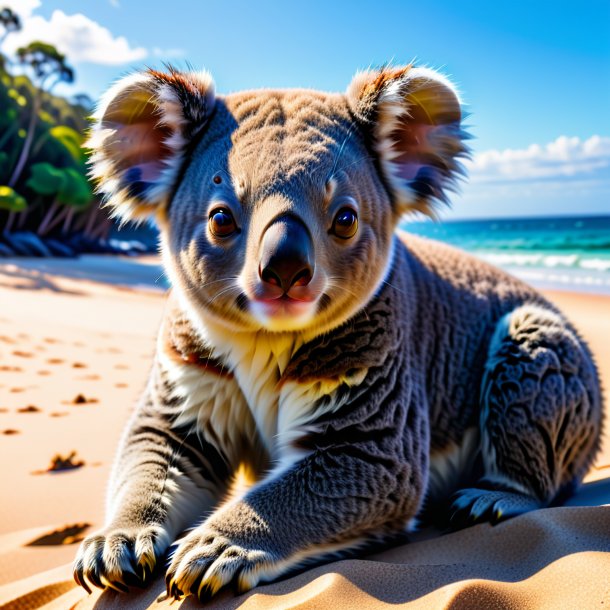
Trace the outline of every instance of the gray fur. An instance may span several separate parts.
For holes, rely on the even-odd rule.
[[[595,365],[586,345],[562,314],[533,289],[498,270],[448,246],[393,231],[403,212],[412,209],[430,211],[433,201],[443,201],[464,151],[457,98],[445,81],[407,68],[358,75],[346,96],[305,91],[245,93],[219,98],[176,188],[170,205],[159,195],[157,217],[162,226],[165,263],[174,285],[148,387],[125,433],[113,474],[106,527],[82,544],[74,569],[78,583],[121,589],[144,581],[182,529],[193,528],[178,544],[167,571],[168,592],[176,598],[194,593],[202,600],[232,582],[241,592],[300,566],[396,535],[429,508],[441,507],[457,526],[477,518],[495,520],[556,502],[581,481],[598,448],[601,423],[601,396]],[[265,316],[253,305],[260,243],[267,226],[284,213],[296,217],[309,229],[316,246],[316,270],[310,283],[322,292],[302,318]],[[351,241],[334,239],[327,228],[341,203],[358,206],[359,231]],[[209,234],[206,218],[219,202],[233,213],[241,231],[226,241]],[[116,211],[140,209],[133,189],[128,202],[116,200]],[[102,142],[96,158],[117,154]],[[165,187],[149,174],[155,193]],[[99,129],[107,130],[102,107]]]

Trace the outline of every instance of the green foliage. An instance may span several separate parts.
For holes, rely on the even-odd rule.
[[[88,126],[88,115],[92,106],[86,96],[76,96],[73,103],[64,98],[53,95],[50,91],[58,81],[73,82],[74,74],[66,57],[50,44],[38,40],[18,49],[15,59],[26,68],[27,74],[12,75],[6,67],[12,65],[0,53],[0,184],[11,184],[0,188],[0,232],[17,226],[22,230],[35,230],[43,222],[64,230],[69,226],[85,226],[75,220],[72,224],[52,223],[52,219],[68,207],[76,214],[98,204],[87,178],[86,158],[82,146]],[[0,40],[16,29],[12,12],[0,8]],[[25,158],[25,165],[14,170],[21,162],[20,157]],[[14,214],[24,219],[15,222]]]
[[[60,169],[55,167],[47,162],[34,164],[31,168],[30,177],[26,183],[28,188],[41,195],[54,196],[58,202],[78,209],[87,207],[91,200],[92,192],[89,183],[80,172],[73,168]]]
[[[43,195],[48,195],[55,196],[63,189],[66,181],[65,176],[63,171],[46,162],[38,163],[31,166],[30,176],[25,185],[37,193]]]
[[[72,128],[64,125],[57,125],[49,130],[50,136],[63,146],[68,153],[75,164],[82,164],[85,160],[82,146],[83,140],[83,136]]]
[[[13,212],[22,212],[27,208],[27,204],[25,198],[21,196],[13,189],[7,186],[0,186],[0,209],[7,210]]]
[[[81,173],[71,167],[64,170],[65,183],[62,191],[60,191],[58,199],[60,202],[78,209],[86,208],[90,203],[92,196],[91,188],[87,179],[83,177]]]
[[[71,83],[74,79],[74,72],[72,68],[67,65],[65,55],[61,54],[53,45],[39,41],[34,41],[23,47],[17,48],[17,56],[20,63],[31,68],[35,77],[39,82],[39,87],[43,88],[48,78],[55,76],[57,78],[56,82],[62,81]]]

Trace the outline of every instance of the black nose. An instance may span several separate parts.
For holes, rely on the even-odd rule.
[[[312,239],[305,225],[299,220],[291,216],[284,216],[273,222],[265,231],[262,242],[259,274],[263,282],[279,286],[286,292],[294,285],[305,286],[311,281],[314,270],[314,255]]]

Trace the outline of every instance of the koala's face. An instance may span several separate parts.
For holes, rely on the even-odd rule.
[[[395,214],[359,129],[354,125],[344,96],[299,92],[261,92],[230,96],[216,102],[215,113],[192,158],[168,210],[166,258],[186,295],[205,313],[238,327],[276,331],[288,331],[331,326],[348,318],[366,303],[383,278],[388,262]]]
[[[429,211],[432,200],[444,200],[444,191],[459,168],[457,158],[465,153],[460,128],[460,110],[456,95],[447,82],[432,72],[406,68],[361,74],[355,78],[346,95],[299,90],[248,92],[215,99],[208,75],[150,72],[126,79],[110,91],[100,110],[98,127],[91,140],[94,174],[120,215],[131,217],[155,212],[162,230],[164,261],[173,282],[196,315],[222,323],[232,330],[321,333],[342,323],[365,306],[384,279],[391,264],[392,233],[399,218],[407,210]]]

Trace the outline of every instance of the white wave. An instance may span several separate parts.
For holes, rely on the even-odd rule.
[[[600,271],[610,271],[610,259],[591,258],[593,259],[587,259],[580,261],[579,267],[586,269],[592,269]]]
[[[579,259],[579,255],[548,255],[543,258],[543,264],[547,267],[574,267],[578,263]]]
[[[499,266],[511,265],[522,266],[534,266],[539,265],[542,263],[544,256],[540,254],[498,253],[485,253],[475,252],[476,255],[490,263]]]
[[[544,254],[540,253],[502,252],[474,252],[477,256],[496,266],[505,267],[509,266],[513,267],[528,267],[561,268],[591,270],[603,272],[610,272],[610,258],[594,258],[579,254]]]
[[[539,268],[529,268],[505,267],[506,270],[526,282],[531,284],[536,287],[544,289],[560,289],[603,294],[610,294],[610,276],[605,272],[592,272],[586,273],[581,269],[567,269],[561,272],[551,271]]]

